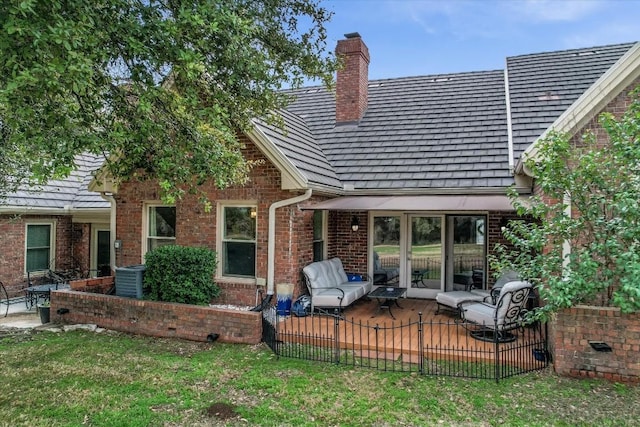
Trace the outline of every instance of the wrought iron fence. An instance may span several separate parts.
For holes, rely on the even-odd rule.
[[[537,324],[524,327],[517,333],[517,340],[505,343],[496,339],[491,342],[483,342],[470,337],[465,325],[452,320],[446,321],[425,320],[420,312],[418,320],[404,323],[395,321],[390,326],[346,319],[335,313],[327,313],[305,317],[280,317],[275,307],[263,310],[263,341],[280,357],[284,357],[332,363],[386,371],[413,372],[426,375],[462,377],[499,380],[537,370],[547,368],[549,361],[549,354],[547,350],[546,325]]]

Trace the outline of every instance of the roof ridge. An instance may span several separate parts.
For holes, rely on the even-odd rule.
[[[558,50],[547,51],[532,53],[518,55],[508,56],[506,58],[507,60],[514,59],[531,57],[544,56],[582,52],[593,50],[614,49],[619,48],[630,47],[639,42],[637,41],[633,41],[631,42],[621,43],[605,45],[594,46],[579,48],[574,48]]]

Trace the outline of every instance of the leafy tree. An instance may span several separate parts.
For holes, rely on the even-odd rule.
[[[620,307],[623,312],[633,312],[640,309],[640,102],[637,90],[632,93],[632,103],[620,120],[607,112],[599,116],[599,121],[606,133],[605,143],[591,131],[585,133],[577,145],[567,135],[552,133],[539,144],[537,157],[525,161],[544,197],[533,197],[528,204],[521,204],[514,190],[510,195],[520,215],[530,216],[534,221],[511,221],[503,233],[512,246],[499,245],[491,264],[498,270],[513,268],[536,285],[545,304],[538,314],[543,318],[555,311],[581,303],[601,303]],[[565,213],[570,205],[572,216]]]
[[[219,188],[245,182],[250,164],[242,158],[237,133],[249,129],[252,119],[258,117],[275,120],[273,112],[287,104],[287,96],[279,89],[300,86],[306,78],[319,79],[329,85],[336,65],[335,58],[326,51],[326,33],[324,25],[332,15],[314,0],[218,0],[214,1],[142,0],[106,0],[91,2],[80,0],[15,0],[0,3],[1,28],[0,38],[0,186],[4,191],[13,190],[21,183],[41,183],[53,178],[67,176],[73,168],[75,155],[84,152],[109,156],[108,170],[115,179],[157,178],[166,199],[174,199],[212,179]]]

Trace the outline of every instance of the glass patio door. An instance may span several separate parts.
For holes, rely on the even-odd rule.
[[[451,290],[467,290],[473,287],[478,288],[486,288],[486,241],[485,237],[486,229],[486,217],[482,215],[456,215],[448,217],[450,233],[450,239],[449,243],[450,251],[448,271],[450,276]]]
[[[407,284],[407,296],[419,298],[433,298],[444,289],[443,272],[444,237],[443,216],[409,215],[407,223],[408,230],[406,242],[407,246],[407,262],[405,266],[405,280]]]
[[[400,278],[401,266],[401,223],[402,217],[399,215],[375,215],[372,222],[373,226],[372,232],[373,264],[372,278],[375,286],[401,286]]]

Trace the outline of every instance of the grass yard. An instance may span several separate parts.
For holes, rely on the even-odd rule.
[[[455,425],[564,426],[583,425],[614,426],[637,425],[640,414],[640,388],[597,381],[583,381],[560,378],[549,372],[526,375],[499,382],[445,378],[380,372],[364,369],[276,358],[267,347],[200,343],[117,334],[77,331],[62,333],[45,332],[8,336],[0,340],[0,426],[15,426],[263,426],[408,426]]]

